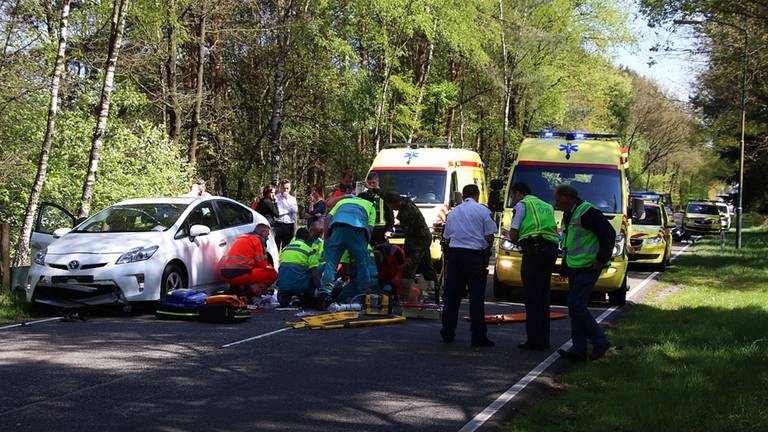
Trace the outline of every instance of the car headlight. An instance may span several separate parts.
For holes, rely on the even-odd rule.
[[[625,238],[623,234],[616,235],[616,239],[612,257],[616,257],[622,255],[624,251],[625,245]]]
[[[47,248],[41,250],[36,253],[33,261],[36,264],[43,266],[45,265],[45,258],[47,254]]]
[[[644,240],[645,244],[650,245],[658,245],[662,243],[663,242],[663,238],[661,237],[656,237],[652,238],[647,238]]]
[[[120,264],[129,263],[147,260],[152,257],[154,253],[158,250],[159,246],[153,245],[154,246],[132,248],[120,256],[116,262],[116,264]]]

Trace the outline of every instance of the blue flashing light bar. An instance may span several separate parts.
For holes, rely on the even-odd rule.
[[[598,139],[616,139],[621,136],[614,134],[598,134],[579,132],[562,132],[546,131],[529,132],[528,136],[548,139],[558,137],[569,141],[591,139],[597,140]]]

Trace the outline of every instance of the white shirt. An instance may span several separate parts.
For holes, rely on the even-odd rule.
[[[276,205],[278,209],[279,216],[276,222],[291,224],[296,222],[295,216],[298,211],[298,207],[297,202],[295,197],[290,195],[289,194],[287,198],[281,193],[276,195]]]
[[[511,229],[519,230],[521,224],[525,217],[526,209],[524,203],[521,201],[516,204],[513,209],[514,213],[513,219],[510,226]]]
[[[478,203],[473,198],[467,198],[463,203],[452,209],[447,218],[445,225],[443,236],[449,240],[449,246],[453,248],[462,248],[476,250],[483,250],[489,247],[488,243],[485,239],[486,236],[493,235],[497,232],[497,227],[491,216],[491,211],[486,207]]]

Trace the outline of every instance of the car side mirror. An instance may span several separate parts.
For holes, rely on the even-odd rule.
[[[454,207],[460,204],[463,200],[463,196],[461,192],[457,191],[453,191],[451,198],[451,207]]]
[[[632,217],[637,219],[641,219],[645,218],[645,209],[644,200],[640,198],[632,198],[631,203]]]
[[[60,228],[55,230],[52,234],[53,238],[57,239],[63,236],[72,231],[72,229],[70,228]]]
[[[194,225],[190,227],[190,231],[189,233],[190,239],[193,239],[199,236],[207,235],[211,232],[210,228],[204,225]]]
[[[493,191],[501,191],[504,187],[504,183],[502,179],[492,179],[490,185],[490,189]]]

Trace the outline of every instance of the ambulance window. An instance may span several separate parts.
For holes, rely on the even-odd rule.
[[[450,189],[452,193],[453,192],[460,190],[458,188],[457,172],[453,172],[451,176],[451,185]]]

